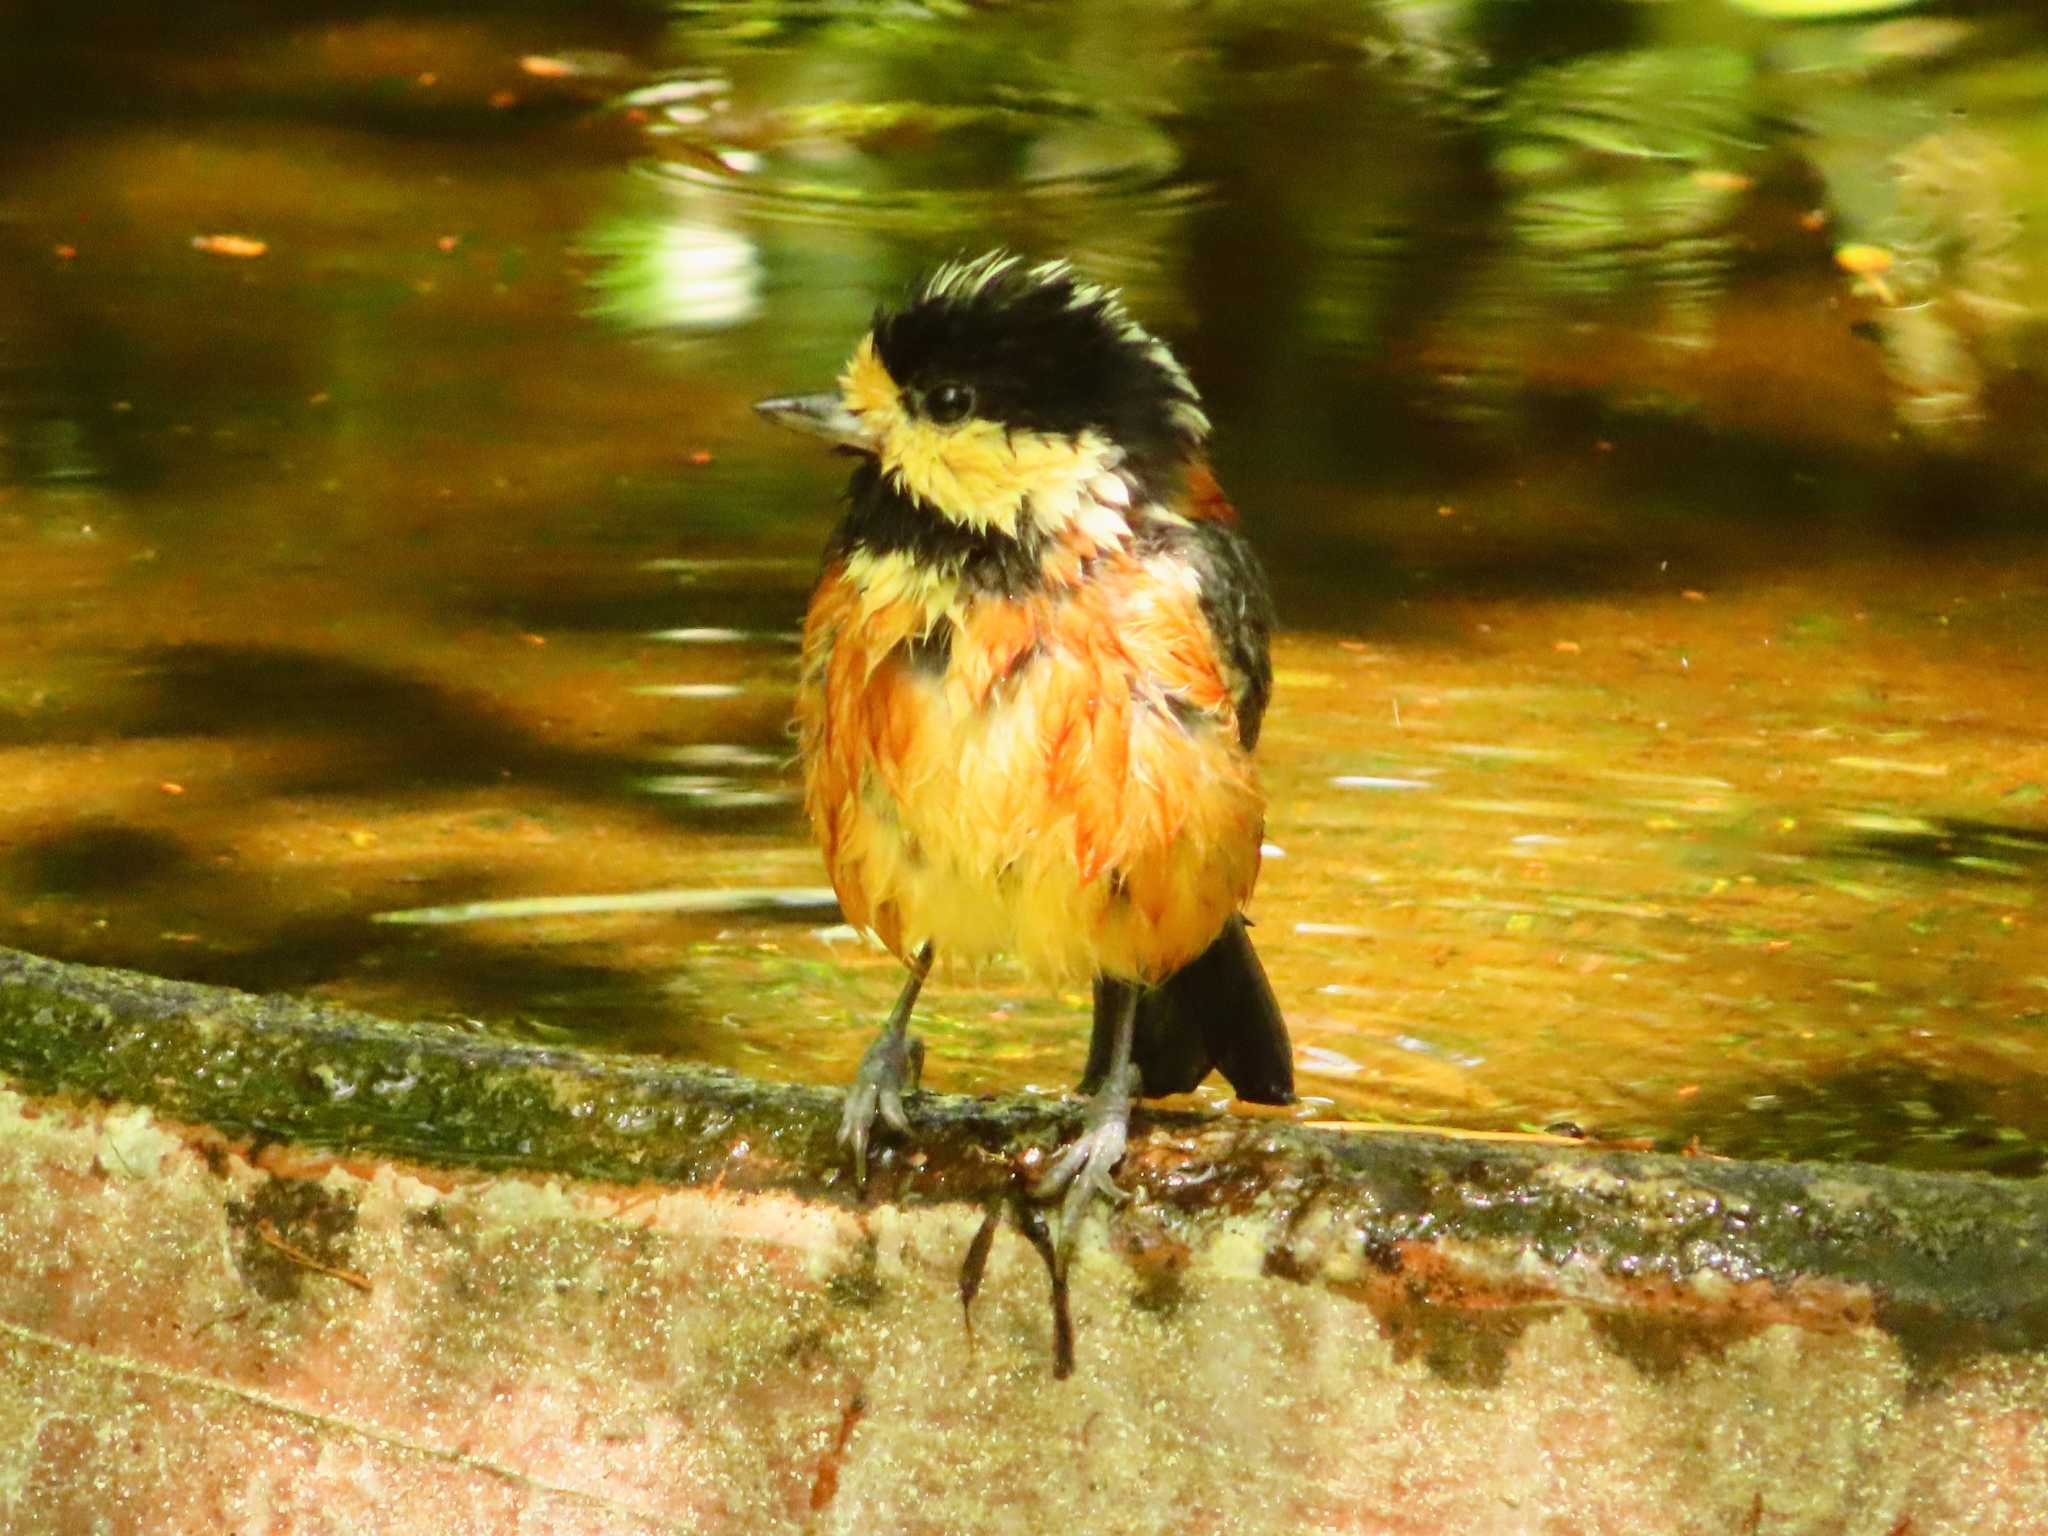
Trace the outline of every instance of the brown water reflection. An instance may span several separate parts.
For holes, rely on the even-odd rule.
[[[2048,1142],[2048,950],[2038,933],[2048,860],[2041,240],[2048,32],[2019,8],[1810,28],[1703,4],[1577,7],[1568,36],[1491,5],[1176,9],[1077,4],[958,16],[831,7],[512,8],[451,21],[338,5],[289,25],[250,5],[1,26],[0,502],[0,943],[824,1080],[845,1074],[896,979],[836,924],[790,796],[791,636],[832,507],[835,470],[759,432],[744,402],[826,376],[874,303],[931,258],[999,238],[1079,256],[1181,344],[1216,407],[1224,472],[1269,558],[1291,624],[1265,747],[1274,809],[1256,919],[1314,1091],[1344,1113],[1448,1127],[1582,1127],[1716,1150],[2039,1172]],[[953,1089],[1063,1088],[1080,1062],[1079,1000],[1038,997],[997,968],[931,990],[931,1081]],[[376,915],[519,901],[473,921],[389,923]],[[265,245],[241,259],[191,245],[230,232]],[[561,902],[610,892],[637,898],[597,914]]]

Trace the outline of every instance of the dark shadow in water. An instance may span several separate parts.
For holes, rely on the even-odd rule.
[[[185,645],[139,652],[128,689],[88,708],[0,719],[0,742],[16,745],[72,744],[112,738],[186,737],[253,738],[297,736],[334,738],[335,750],[316,768],[263,786],[274,794],[374,793],[534,781],[560,791],[648,808],[644,798],[625,794],[625,784],[648,769],[644,760],[615,753],[571,750],[542,742],[493,710],[481,690],[475,696],[342,657],[291,648],[247,645]],[[763,699],[772,724],[764,726],[759,743],[768,751],[780,748],[784,705]]]
[[[363,782],[485,782],[511,771],[555,764],[561,754],[536,744],[493,713],[486,704],[465,699],[435,684],[336,656],[279,647],[200,644],[168,647],[141,653],[137,660],[147,696],[117,727],[128,736],[187,735],[234,737],[343,733],[356,737],[365,761],[338,772],[333,788],[351,787],[360,772]]]
[[[83,480],[108,491],[140,493],[161,485],[166,478],[164,454],[128,413],[114,413],[107,405],[134,390],[133,380],[148,373],[146,354],[135,335],[79,299],[75,285],[52,281],[46,254],[0,244],[0,278],[25,299],[6,318],[27,332],[11,356],[0,356],[0,417],[9,421],[11,441],[0,444],[0,474],[33,484]],[[234,369],[236,388],[249,387],[245,370]],[[184,398],[205,391],[212,380],[203,379]]]
[[[1546,601],[1638,592],[1668,594],[1678,587],[1720,588],[1822,566],[1848,552],[1918,560],[1931,548],[2042,542],[2038,510],[2048,486],[2008,467],[1907,450],[1830,457],[1752,436],[1686,423],[1648,424],[1639,420],[1585,428],[1584,441],[1614,439],[1619,448],[1570,494],[1510,489],[1514,466],[1472,449],[1454,466],[1455,445],[1418,429],[1404,457],[1330,470],[1331,480],[1267,488],[1251,473],[1238,497],[1248,531],[1265,556],[1290,623],[1405,635],[1441,621],[1422,609],[1426,599]],[[1561,506],[1538,526],[1521,527],[1502,507],[1547,501]],[[1547,430],[1531,453],[1540,467],[1557,442]],[[1458,519],[1433,518],[1438,503],[1458,507]],[[1611,510],[1585,518],[1570,515],[1575,505]],[[1447,461],[1434,467],[1419,458],[1441,450]]]
[[[505,622],[533,632],[602,635],[645,634],[687,626],[731,629],[748,635],[749,643],[791,654],[816,571],[800,556],[768,578],[737,585],[731,577],[718,573],[682,586],[668,579],[653,585],[637,572],[621,571],[616,580],[567,578],[502,580],[461,608],[443,607],[443,618]],[[822,538],[816,565],[823,565]]]
[[[236,920],[229,928],[248,942],[214,948],[178,935],[220,932],[220,913],[250,913],[251,891],[274,872],[216,863],[206,848],[155,828],[96,818],[46,832],[7,851],[0,865],[12,905],[35,903],[46,915],[28,928],[0,924],[0,939],[79,962],[130,966],[177,978],[258,990],[301,991],[370,978],[513,1032],[568,1033],[686,1054],[705,1050],[704,1020],[655,974],[581,958],[573,947],[489,942],[462,928],[394,928],[371,923],[361,910],[288,914],[269,924]],[[430,684],[332,657],[278,648],[193,646],[151,652],[142,687],[92,710],[33,722],[0,720],[0,738],[73,741],[158,735],[326,737],[334,749],[313,771],[240,788],[246,796],[334,793],[398,794],[512,781],[545,781],[552,794],[582,794],[666,823],[785,826],[798,814],[791,803],[733,807],[633,792],[648,763],[604,753],[579,753],[541,744],[488,709]],[[441,870],[407,892],[406,906],[486,900],[499,893],[497,870]],[[112,927],[96,932],[62,918],[74,901],[114,905]],[[818,923],[816,910],[752,913],[749,921]],[[772,741],[784,746],[778,709]],[[290,906],[305,900],[302,881]]]
[[[1925,1171],[1974,1171],[2013,1177],[2035,1177],[2048,1170],[2048,1080],[2033,1078],[1992,1080],[1930,1070],[1913,1062],[1892,1061],[1855,1066],[1819,1075],[1789,1075],[1755,1079],[1710,1098],[1706,1094],[1679,1107],[1667,1132],[1682,1143],[1696,1137],[1701,1150],[1726,1157],[1864,1162]]]
[[[165,977],[251,991],[301,994],[367,979],[403,992],[413,1016],[474,1020],[498,1033],[561,1039],[583,1037],[612,1049],[624,1045],[693,1059],[714,1054],[725,1030],[660,971],[634,971],[583,957],[603,948],[480,943],[465,929],[398,930],[370,923],[360,913],[306,914],[271,928],[245,946],[226,948],[110,937],[56,940],[46,931],[0,935],[0,941],[28,942],[39,953],[79,963],[134,968]]]
[[[103,820],[89,820],[24,841],[8,854],[4,863],[16,883],[30,891],[61,896],[107,896],[173,878],[190,879],[198,861],[182,841],[162,831]]]
[[[1881,860],[1948,875],[2008,880],[2048,881],[2048,829],[1959,818],[1938,818],[1927,823],[1925,829],[1860,832],[1839,842],[1829,851],[1839,857]]]
[[[388,37],[350,38],[348,27],[408,14],[431,40],[437,38],[444,67],[473,71],[496,61],[467,35],[487,26],[512,39],[553,37],[561,48],[639,53],[652,48],[666,23],[659,8],[624,0],[574,4],[540,0],[500,0],[472,5],[366,3],[362,0],[322,0],[280,8],[269,0],[198,0],[167,6],[155,0],[104,0],[84,8],[57,0],[17,0],[0,15],[0,130],[0,165],[9,139],[74,115],[103,120],[126,113],[158,120],[181,109],[221,116],[287,116],[302,121],[330,118],[352,129],[389,132],[413,139],[507,140],[524,134],[536,116],[547,119],[586,112],[616,82],[552,82],[546,91],[507,68],[506,83],[526,85],[515,102],[492,102],[487,91],[398,90],[377,73],[376,63],[394,75],[410,57]],[[271,49],[266,73],[229,62],[257,55]],[[223,60],[216,77],[205,66]],[[165,70],[166,58],[184,68]]]

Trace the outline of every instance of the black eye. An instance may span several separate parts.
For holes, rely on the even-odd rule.
[[[975,402],[974,392],[967,386],[955,383],[945,383],[928,392],[924,402],[924,413],[929,420],[940,425],[949,425],[964,419],[972,412]]]

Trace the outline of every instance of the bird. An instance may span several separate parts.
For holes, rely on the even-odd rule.
[[[795,709],[806,809],[847,922],[874,935],[908,970],[900,994],[847,1090],[838,1131],[863,1189],[877,1122],[911,1136],[903,1095],[919,1088],[924,1053],[909,1020],[934,959],[974,961],[1004,953],[1049,987],[1093,986],[1092,1034],[1079,1091],[1088,1097],[1081,1135],[1050,1159],[1032,1194],[1061,1201],[1064,1231],[1097,1199],[1126,1199],[1113,1174],[1127,1147],[1135,1099],[1187,1092],[1216,1068],[1244,1101],[1294,1101],[1289,1034],[1243,916],[1261,864],[1266,804],[1253,756],[1271,693],[1273,609],[1265,576],[1208,462],[1209,419],[1186,369],[1113,292],[1062,261],[1036,262],[1002,250],[939,265],[896,306],[879,308],[831,390],[757,402],[765,418],[826,440],[855,462],[803,625]]]

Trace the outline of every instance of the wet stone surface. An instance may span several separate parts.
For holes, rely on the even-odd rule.
[[[288,1532],[772,1532],[1163,1528],[1252,1536],[1395,1519],[1480,1536],[1511,1515],[1616,1536],[1649,1529],[2031,1532],[2048,1489],[2048,1340],[2038,1183],[1819,1165],[1744,1164],[1167,1113],[1145,1115],[1123,1176],[1138,1198],[1084,1222],[1053,1285],[1040,1218],[1011,1199],[1020,1151],[1071,1132],[1073,1116],[1012,1100],[919,1099],[925,1139],[865,1201],[849,1190],[829,1138],[829,1093],[526,1045],[0,953],[0,1444],[0,1532],[79,1526],[206,1531],[226,1509]],[[408,1064],[387,1116],[275,1090],[294,1076],[361,1084],[400,1048]]]
[[[2048,1347],[2048,1192],[2035,1184],[1811,1165],[1744,1164],[1534,1144],[1314,1130],[1276,1119],[1168,1113],[1145,1116],[1121,1176],[1144,1200],[1120,1225],[1119,1251],[1145,1281],[1153,1310],[1170,1311],[1176,1258],[1247,1218],[1270,1232],[1256,1267],[1279,1279],[1333,1281],[1373,1308],[1395,1335],[1420,1327],[1448,1370],[1484,1369],[1488,1339],[1567,1304],[1661,1318],[1677,1336],[1738,1336],[1783,1322],[1825,1332],[1880,1326],[1916,1359]],[[832,1210],[926,1206],[1012,1211],[1027,1237],[1035,1225],[1018,1197],[1036,1155],[1075,1132],[1076,1108],[919,1095],[917,1143],[879,1158],[866,1193],[857,1191],[833,1141],[838,1105],[828,1092],[760,1084],[730,1074],[526,1046],[0,952],[0,1070],[36,1092],[126,1100],[235,1138],[460,1168],[510,1168],[596,1180],[787,1194]],[[348,1272],[353,1210],[312,1186],[274,1185],[229,1208],[239,1269],[259,1291],[286,1285],[287,1264],[333,1276]],[[841,1302],[872,1300],[873,1276],[859,1263],[833,1283]],[[1471,1340],[1458,1331],[1482,1294],[1483,1330]],[[325,1096],[286,1090],[311,1081],[331,1088]],[[390,1079],[387,1064],[403,1052],[405,1078]]]

